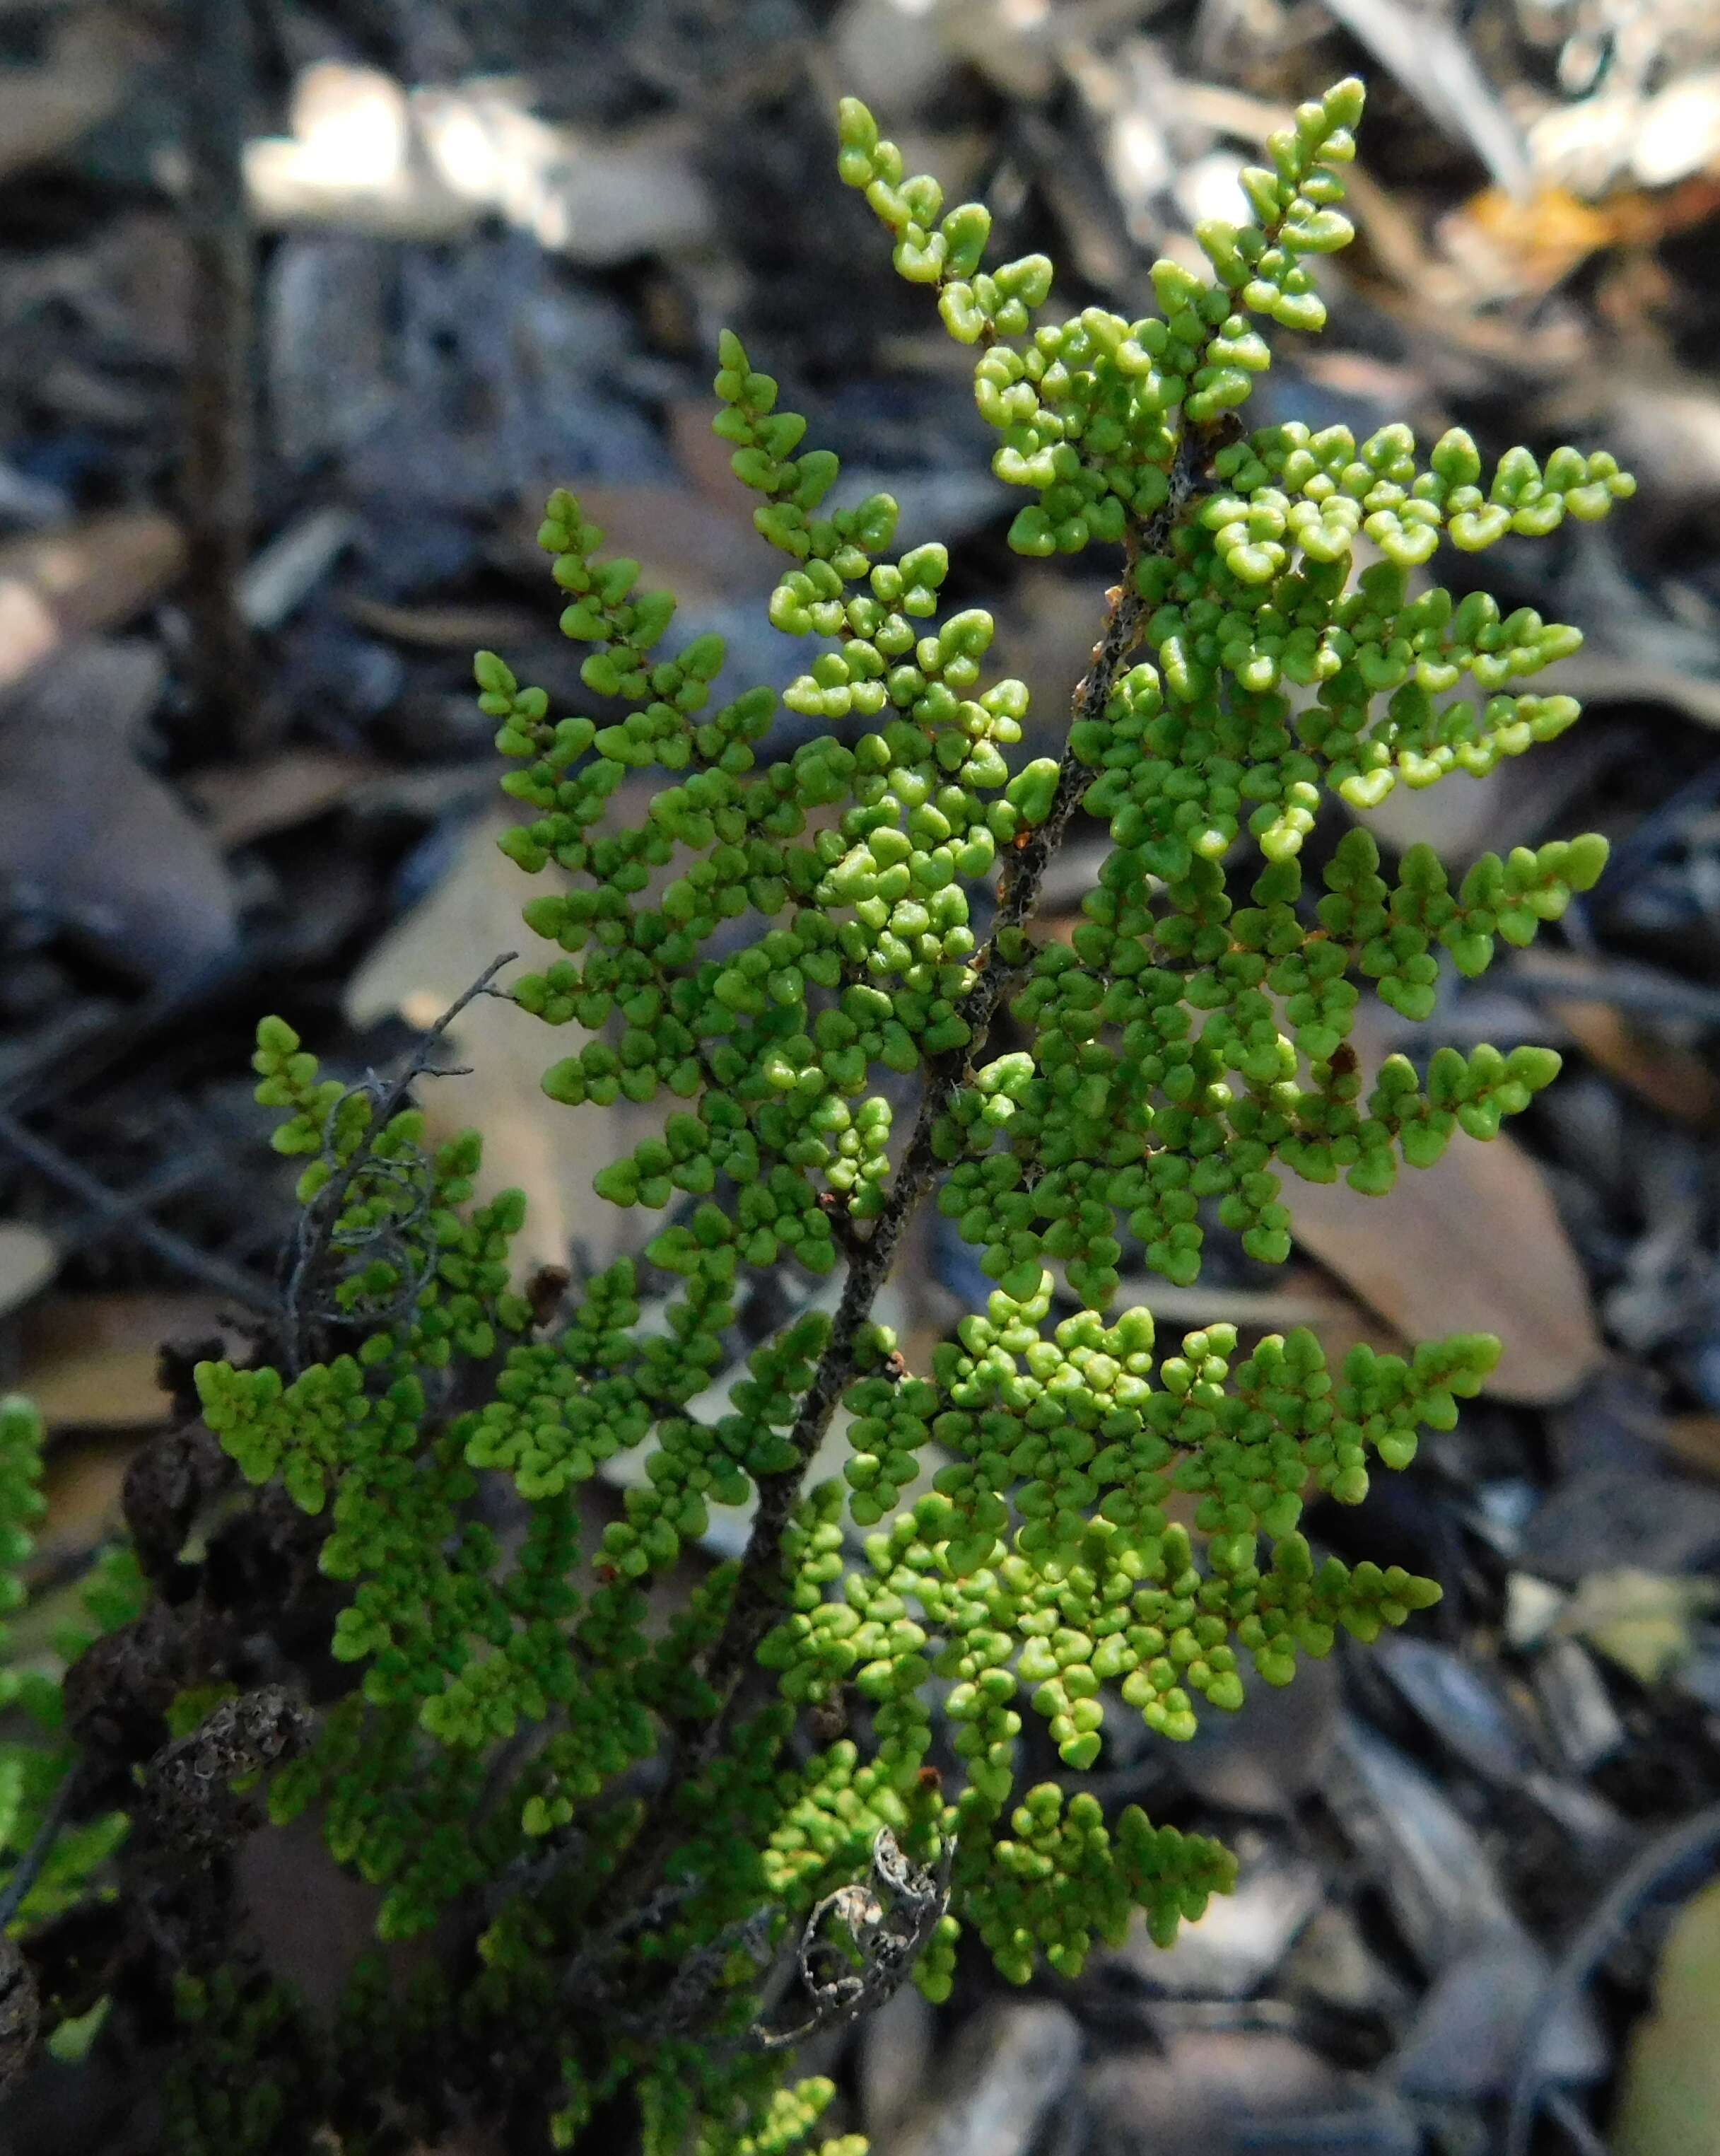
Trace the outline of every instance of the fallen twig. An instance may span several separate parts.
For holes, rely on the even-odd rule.
[[[279,1313],[278,1300],[264,1284],[139,1211],[131,1201],[111,1190],[48,1142],[33,1133],[10,1115],[0,1109],[0,1142],[45,1176],[75,1196],[112,1228],[122,1229],[177,1269],[203,1281],[253,1310],[273,1317]]]

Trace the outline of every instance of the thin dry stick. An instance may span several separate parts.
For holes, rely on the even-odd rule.
[[[155,1252],[176,1270],[202,1281],[250,1309],[274,1317],[279,1308],[274,1295],[264,1283],[148,1217],[131,1197],[118,1195],[49,1142],[33,1133],[4,1110],[0,1110],[0,1142],[53,1182],[79,1199],[108,1229],[124,1231]]]
[[[186,385],[186,437],[182,496],[188,542],[187,603],[193,629],[196,688],[202,717],[231,737],[253,699],[255,675],[250,631],[240,606],[239,587],[249,552],[253,520],[253,240],[246,213],[243,160],[252,70],[250,0],[182,0],[181,69],[188,183],[184,208],[191,269],[191,355]]]
[[[1528,2156],[1538,2107],[1551,2078],[1543,2058],[1549,2030],[1643,1909],[1672,1884],[1712,1866],[1720,1850],[1720,1804],[1715,1804],[1654,1839],[1615,1881],[1564,1948],[1533,2003],[1519,2038],[1503,2143],[1508,2156]]]

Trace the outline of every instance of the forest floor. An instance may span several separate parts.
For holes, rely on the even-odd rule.
[[[996,610],[1001,665],[1028,680],[1049,737],[1097,632],[1093,562],[1024,563],[1002,543],[1017,497],[992,480],[967,368],[833,172],[833,99],[866,96],[911,161],[992,206],[1002,253],[1049,252],[1069,304],[1149,308],[1149,264],[1234,204],[1236,169],[1287,106],[1350,70],[1369,80],[1353,249],[1330,273],[1331,331],[1283,354],[1263,417],[1472,430],[1484,448],[1608,445],[1640,483],[1612,521],[1488,557],[1501,596],[1586,630],[1557,684],[1584,697],[1583,726],[1495,777],[1395,797],[1369,821],[1388,850],[1426,839],[1457,869],[1485,850],[1596,828],[1614,844],[1609,875],[1555,932],[1371,1047],[1550,1042],[1565,1075],[1493,1146],[1464,1146],[1380,1202],[1298,1188],[1291,1265],[1261,1267],[1220,1233],[1198,1289],[1133,1283],[1165,1325],[1313,1326],[1330,1351],[1486,1327],[1506,1342],[1495,1384],[1355,1514],[1316,1509],[1315,1538],[1440,1577],[1439,1609],[1374,1651],[1343,1652],[1189,1748],[1112,1743],[1092,1784],[1236,1847],[1240,1887],[1166,1956],[1140,1942],[1024,1997],[976,1979],[935,2013],[910,1991],[824,2061],[878,2156],[1235,2156],[1249,2151],[1714,2156],[1720,2123],[1720,26],[1703,0],[1502,0],[1463,10],[1402,0],[715,0],[574,10],[492,0],[257,0],[251,37],[178,49],[209,8],[5,0],[0,6],[0,1386],[33,1394],[52,1427],[51,1507],[33,1564],[43,1625],[115,1529],[124,1465],[168,1412],[156,1371],[161,1342],[245,1337],[274,1308],[293,1199],[247,1070],[256,1016],[278,1009],[341,1075],[387,1065],[521,931],[515,870],[496,853],[498,764],[469,683],[478,644],[583,701],[533,534],[546,490],[565,483],[695,629],[729,637],[734,680],[786,683],[797,655],[763,614],[775,572],[709,424],[717,330],[737,326],[859,490],[896,494],[905,539],[952,545],[952,594]],[[616,1130],[542,1101],[543,1045],[510,1007],[483,1004],[458,1034],[470,1072],[428,1090],[436,1126],[484,1129],[492,1181],[528,1187],[534,1259],[601,1263],[626,1230],[588,1195]],[[896,1316],[923,1348],[976,1292],[972,1255],[928,1224]],[[1096,825],[1053,872],[1052,917],[1072,916],[1102,856]],[[760,1294],[736,1332],[737,1360],[783,1312]]]

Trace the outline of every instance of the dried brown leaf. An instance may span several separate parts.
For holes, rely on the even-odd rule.
[[[638,560],[643,584],[671,589],[684,608],[760,596],[770,591],[776,576],[769,549],[749,531],[743,489],[730,475],[726,505],[687,489],[670,486],[580,483],[576,488],[585,515],[604,531],[603,552]],[[542,578],[547,607],[555,597],[548,578],[548,559],[536,547],[535,536],[542,514],[541,501],[524,503],[511,556]],[[705,428],[715,407],[714,400],[704,404]]]
[[[1655,1686],[1688,1659],[1692,1650],[1692,1624],[1720,1601],[1720,1589],[1712,1581],[1627,1567],[1588,1574],[1557,1619],[1554,1632],[1583,1640],[1646,1686]]]
[[[56,1445],[50,1454],[43,1485],[48,1511],[35,1533],[32,1568],[39,1576],[57,1577],[123,1529],[122,1494],[126,1471],[139,1447],[136,1432],[107,1433],[91,1441]]]
[[[1678,1914],[1662,1949],[1652,2013],[1636,2027],[1628,2046],[1610,2144],[1617,2156],[1720,2156],[1720,2050],[1713,2038],[1720,2017],[1720,1882],[1714,1882],[1696,1895]]]
[[[732,448],[714,433],[711,423],[718,407],[713,395],[705,394],[672,400],[666,409],[669,436],[679,465],[687,475],[702,506],[729,519],[731,531],[736,530],[735,517],[741,486],[731,467]]]
[[[595,1199],[594,1175],[653,1125],[649,1111],[564,1108],[549,1101],[540,1088],[543,1071],[590,1038],[572,1024],[552,1032],[507,1000],[486,997],[467,1007],[450,1031],[458,1062],[473,1065],[472,1075],[429,1081],[420,1090],[429,1137],[437,1143],[471,1126],[484,1137],[484,1194],[516,1185],[526,1192],[530,1209],[514,1255],[524,1264],[561,1264],[576,1240],[599,1265],[626,1246],[628,1216]],[[538,963],[534,939],[520,921],[520,908],[533,886],[495,843],[512,819],[499,812],[474,824],[453,870],[433,896],[383,939],[348,985],[346,1015],[361,1027],[398,1013],[414,1026],[427,1029],[504,950],[520,951],[523,959],[503,980]]]
[[[0,1222],[0,1315],[20,1307],[54,1277],[59,1264],[58,1252],[50,1239],[39,1229],[23,1222]]]
[[[57,157],[117,109],[129,86],[134,66],[149,51],[150,41],[136,23],[117,8],[90,8],[57,27],[42,64],[0,69],[0,179]]]
[[[208,766],[186,780],[185,791],[203,814],[207,837],[224,852],[320,816],[346,801],[356,788],[389,776],[393,767],[365,755],[323,748],[296,747],[244,764]]]
[[[154,511],[119,510],[0,544],[0,688],[14,683],[80,635],[122,624],[148,605],[177,578],[186,557],[183,536],[174,521]]]
[[[1405,1343],[1401,1335],[1327,1279],[1316,1266],[1292,1265],[1279,1282],[1263,1291],[1211,1286],[1198,1282],[1186,1288],[1158,1279],[1124,1281],[1121,1301],[1142,1302],[1150,1308],[1166,1350],[1174,1328],[1227,1322],[1251,1337],[1307,1327],[1319,1339],[1328,1368],[1338,1368],[1354,1346],[1365,1342],[1380,1353],[1404,1353]]]
[[[520,607],[431,604],[412,605],[397,604],[355,596],[342,602],[342,610],[355,622],[375,634],[420,649],[470,651],[477,648],[504,648],[542,633],[542,619]]]
[[[1720,1414],[1692,1414],[1669,1418],[1659,1429],[1660,1440],[1682,1466],[1715,1480],[1720,1480]]]
[[[146,1427],[164,1419],[171,1405],[157,1378],[160,1348],[169,1340],[194,1342],[221,1333],[223,1302],[206,1293],[138,1292],[51,1295],[21,1320],[21,1360],[15,1386],[33,1400],[49,1428],[122,1429]]]
[[[156,1379],[157,1356],[152,1345],[91,1347],[73,1358],[22,1376],[20,1382],[51,1424],[117,1427],[147,1427],[164,1419],[168,1405]]]
[[[1322,1186],[1286,1176],[1283,1194],[1300,1246],[1340,1277],[1360,1300],[1413,1342],[1461,1332],[1493,1332],[1503,1350],[1487,1389],[1504,1399],[1539,1403],[1565,1399],[1599,1363],[1602,1350],[1585,1277],[1536,1162],[1507,1133],[1483,1145],[1459,1133],[1436,1167],[1425,1170],[1401,1168],[1395,1189],[1383,1198],[1362,1197],[1342,1181]],[[1364,1065],[1378,1065],[1378,1043],[1356,1030]]]
[[[1557,285],[1589,254],[1615,244],[1627,228],[1610,203],[1602,208],[1581,201],[1564,187],[1541,187],[1527,201],[1515,199],[1501,188],[1488,188],[1473,197],[1451,218],[1470,222],[1516,269],[1523,291],[1540,294]]]
[[[1667,1116],[1703,1130],[1720,1124],[1720,1080],[1702,1057],[1636,1027],[1613,1004],[1589,1001],[1559,1001],[1547,1004],[1547,1015],[1560,1024],[1595,1065]]]
[[[59,924],[100,947],[113,962],[146,979],[188,976],[230,952],[237,934],[235,892],[214,844],[173,789],[130,759],[132,737],[159,696],[165,673],[161,655],[151,644],[91,642],[69,647],[0,705],[0,864],[16,896],[23,896]]]

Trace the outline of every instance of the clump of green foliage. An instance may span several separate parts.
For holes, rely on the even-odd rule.
[[[74,1903],[124,1836],[125,1815],[111,1812],[62,1831],[54,1802],[76,1755],[66,1738],[63,1674],[98,1637],[134,1620],[142,1602],[141,1582],[128,1552],[118,1549],[100,1563],[79,1590],[76,1609],[38,1630],[27,1646],[13,1637],[13,1626],[0,1623],[0,1709],[20,1734],[0,1742],[0,1862],[8,1871],[0,1894],[3,1921],[31,1924],[59,1914]],[[0,1398],[0,1610],[14,1616],[26,1605],[25,1569],[34,1547],[29,1527],[43,1514],[43,1423],[28,1400],[14,1395]],[[18,1877],[18,1861],[39,1842],[41,1856],[25,1879]]]
[[[1484,1381],[1497,1344],[1477,1335],[1328,1366],[1307,1330],[1240,1349],[1224,1324],[1161,1344],[1147,1307],[1113,1308],[1128,1264],[1191,1285],[1211,1217],[1268,1263],[1292,1247],[1282,1173],[1374,1194],[1523,1109],[1559,1067],[1541,1049],[1391,1057],[1365,1075],[1349,1039],[1364,988],[1410,1019],[1432,1012],[1443,951],[1468,976],[1558,916],[1605,862],[1596,836],[1482,858],[1456,887],[1425,845],[1388,875],[1362,822],[1306,871],[1303,855],[1328,794],[1364,814],[1395,787],[1478,775],[1570,726],[1576,703],[1519,685],[1579,643],[1576,630],[1413,576],[1436,556],[1604,515],[1632,484],[1605,454],[1510,452],[1488,473],[1468,435],[1246,424],[1274,332],[1323,326],[1313,264],[1352,236],[1339,207],[1364,93],[1349,80],[1301,109],[1242,179],[1250,221],[1200,228],[1209,272],[1156,264],[1157,314],[1052,316],[1048,259],[985,264],[990,217],[904,167],[862,105],[842,105],[839,162],[975,363],[998,477],[1031,493],[1010,540],[1030,557],[1104,548],[1112,584],[1058,752],[1026,758],[1027,689],[985,675],[992,617],[944,607],[945,548],[894,549],[898,505],[885,494],[827,508],[839,470],[732,332],[720,341],[717,420],[762,536],[787,557],[769,617],[816,647],[793,685],[716,697],[723,639],[670,640],[674,608],[560,490],[540,531],[587,687],[620,716],[565,716],[489,652],[475,670],[523,819],[502,844],[540,889],[524,919],[556,954],[505,989],[520,1009],[583,1036],[543,1081],[552,1102],[658,1104],[663,1126],[596,1178],[602,1198],[665,1216],[642,1253],[588,1277],[553,1321],[509,1269],[520,1196],[474,1203],[475,1137],[431,1152],[404,1086],[341,1086],[277,1018],[260,1028],[256,1065],[282,1152],[305,1156],[305,1225],[274,1353],[197,1368],[203,1420],[243,1476],[310,1519],[337,1662],[350,1670],[267,1788],[275,1822],[315,1812],[333,1856],[380,1890],[379,1939],[438,1942],[410,1979],[379,1952],[320,2034],[239,1958],[192,1951],[170,1975],[194,2070],[169,2083],[174,2150],[297,2151],[327,2124],[349,2152],[388,2150],[465,2111],[608,2147],[625,2099],[655,2155],[759,2156],[803,2146],[831,2089],[783,2079],[795,2030],[760,2026],[763,1971],[803,1933],[806,2027],[857,2012],[906,1977],[944,1999],[966,1940],[1014,1984],[1120,1942],[1137,1911],[1163,1943],[1234,1876],[1224,1849],[1083,1789],[1119,1714],[1179,1741],[1349,1633],[1366,1642],[1438,1597],[1403,1568],[1318,1558],[1298,1527],[1310,1492],[1354,1506]],[[995,1288],[915,1372],[874,1307],[923,1201],[948,1218]],[[1045,869],[1077,816],[1108,829],[1110,850],[1069,942],[1032,932]],[[806,1284],[719,1410],[705,1400],[760,1273]],[[663,1614],[662,1583],[708,1532],[713,1507],[752,1505],[749,1543]],[[646,1463],[594,1548],[585,1544],[583,1488],[626,1451]],[[847,1451],[842,1479],[809,1485],[809,1463],[839,1414]],[[1072,1779],[1023,1779],[1048,1748]]]

